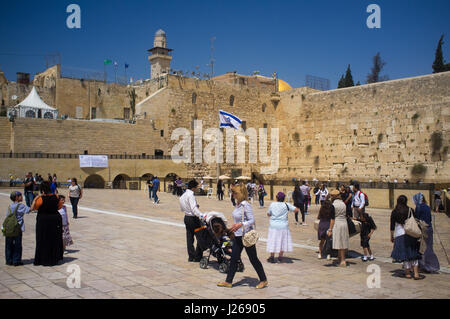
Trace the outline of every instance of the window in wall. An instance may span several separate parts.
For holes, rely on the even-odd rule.
[[[192,104],[196,104],[197,96],[198,95],[194,92],[192,95]]]
[[[29,110],[25,113],[25,117],[30,118],[35,118],[36,116],[34,111],[30,110]]]
[[[263,128],[266,128],[266,130],[268,126],[267,123],[264,123]]]
[[[266,103],[262,104],[262,112],[265,112],[266,108],[266,104],[264,104]]]
[[[92,107],[91,110],[91,119],[96,119],[96,107]]]
[[[230,101],[229,102],[230,106],[233,106],[234,104],[235,97],[232,95],[230,97]]]
[[[45,112],[44,114],[44,118],[47,119],[53,119],[53,114],[50,112]]]
[[[160,136],[163,137],[164,137],[164,130],[160,130]]]
[[[124,118],[125,120],[130,118],[130,108],[124,108]]]
[[[246,131],[246,121],[242,121],[241,126],[244,132]]]

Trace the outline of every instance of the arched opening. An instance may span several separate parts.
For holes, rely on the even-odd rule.
[[[175,180],[178,175],[174,173],[171,173],[167,174],[165,178],[168,180],[172,181]]]
[[[155,152],[155,156],[158,157],[162,157],[164,155],[164,151],[162,150],[156,149]]]
[[[26,110],[25,117],[30,118],[34,118],[36,117],[36,113],[34,111],[30,110],[28,110],[27,112]]]
[[[100,175],[94,174],[89,176],[88,176],[84,182],[84,188],[94,188],[101,189],[105,188],[105,181]]]
[[[38,118],[42,118],[42,110],[39,109],[38,112]]]
[[[44,114],[44,118],[47,119],[53,119],[53,114],[51,112],[47,112],[45,113]]]
[[[192,104],[194,104],[195,106],[197,98],[197,94],[194,92],[192,95]]]
[[[166,191],[175,195],[177,194],[177,190],[175,186],[175,182],[178,176],[178,175],[174,173],[170,173],[166,175],[164,179],[164,185],[168,184],[167,191],[165,187],[165,191]]]
[[[145,173],[147,174],[142,175],[141,180],[145,181],[152,180],[154,179],[154,175],[150,173]]]
[[[263,103],[262,106],[262,112],[265,112],[266,108],[266,103]]]
[[[128,175],[124,174],[120,174],[115,177],[113,181],[113,189],[127,189],[127,187],[126,182],[130,180],[130,178]]]

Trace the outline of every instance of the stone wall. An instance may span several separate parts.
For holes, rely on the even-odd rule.
[[[168,76],[168,86],[141,104],[138,109],[139,114],[145,113],[147,118],[152,120],[157,130],[164,130],[164,134],[171,148],[177,141],[170,141],[171,133],[178,128],[185,128],[189,130],[192,138],[191,145],[193,151],[194,143],[194,120],[202,120],[203,132],[209,128],[219,128],[219,110],[227,111],[237,116],[246,123],[246,128],[253,128],[257,131],[265,126],[269,129],[276,126],[276,109],[270,101],[271,90],[264,87],[251,87],[247,84],[237,83],[219,82],[174,76]],[[189,166],[190,176],[216,175],[216,165],[209,165],[202,163],[195,163]],[[221,164],[221,174],[231,174],[232,169],[241,168],[244,174],[250,174],[257,169],[257,164]],[[246,147],[246,162],[248,163],[249,143]],[[251,145],[253,154],[257,153],[257,145]],[[202,141],[203,149],[210,142]],[[235,143],[235,158],[237,153],[237,143]],[[191,162],[194,162],[193,153]],[[226,161],[226,155],[223,160]]]
[[[280,133],[282,142],[280,158],[282,165],[279,176],[283,178],[295,177],[324,180],[332,180],[356,178],[364,181],[373,180],[392,181],[396,179],[401,180],[445,181],[450,179],[449,148],[450,140],[450,72],[443,73],[322,92],[305,92],[304,88],[282,92],[278,118],[282,133]],[[425,174],[412,175],[412,169],[418,163],[427,169]],[[441,136],[441,147],[435,150],[433,146],[433,136]]]
[[[150,125],[142,125],[119,123],[107,123],[76,120],[55,120],[41,119],[19,118],[13,123],[7,122],[7,119],[2,119],[1,126],[2,131],[1,146],[0,152],[7,153],[11,151],[18,153],[30,153],[34,152],[51,153],[83,154],[86,149],[89,154],[131,154],[140,155],[145,152],[148,155],[154,155],[154,150],[159,149],[164,151],[164,155],[168,153],[168,147],[166,141],[159,136],[159,131],[155,131]],[[14,142],[9,149],[6,142],[8,137],[3,138],[3,132],[8,132],[8,126],[13,126]]]

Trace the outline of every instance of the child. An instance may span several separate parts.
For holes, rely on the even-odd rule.
[[[73,244],[73,242],[69,229],[69,225],[66,206],[64,205],[65,201],[65,196],[61,195],[59,195],[60,202],[62,203],[62,208],[58,211],[60,214],[62,218],[63,232],[63,248],[64,252],[66,250],[66,246],[69,246]]]
[[[362,258],[363,262],[366,262],[368,260],[373,261],[374,257],[372,252],[370,248],[369,242],[372,235],[376,229],[377,228],[371,216],[367,213],[363,212],[360,217],[361,225],[361,234],[360,232],[361,240],[361,247],[362,245],[364,251],[364,255]],[[370,258],[369,256],[370,253]]]
[[[29,207],[20,203],[23,201],[23,197],[21,193],[17,191],[11,192],[10,198],[13,203],[8,207],[7,217],[11,214],[15,214],[17,219],[18,224],[20,227],[18,236],[11,237],[9,236],[5,238],[5,250],[6,264],[9,265],[19,266],[23,265],[22,260],[22,234],[25,230],[25,226],[23,218],[24,214],[30,213]],[[2,225],[2,230],[9,233],[9,226],[6,230]]]
[[[225,251],[231,255],[232,251],[232,245],[231,240],[235,239],[234,238],[234,234],[231,232],[220,223],[218,222],[212,224],[213,232],[214,234],[217,239],[222,242],[222,247]]]

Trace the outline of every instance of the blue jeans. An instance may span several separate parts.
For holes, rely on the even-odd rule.
[[[149,190],[149,199],[152,200],[152,192],[153,192],[150,188]]]
[[[19,236],[13,237],[5,237],[5,253],[6,263],[9,264],[17,264],[21,262],[22,256],[22,231]]]
[[[152,196],[154,200],[154,202],[158,202],[159,199],[157,195],[157,190],[152,190]]]
[[[34,199],[34,195],[32,191],[26,191],[25,194],[26,205],[29,207],[31,207],[31,205]]]
[[[264,205],[264,196],[259,196],[259,199],[260,207],[263,207]]]
[[[79,201],[79,198],[77,197],[70,197],[69,196],[72,207],[73,215],[74,218],[77,218],[78,210],[77,206]]]

